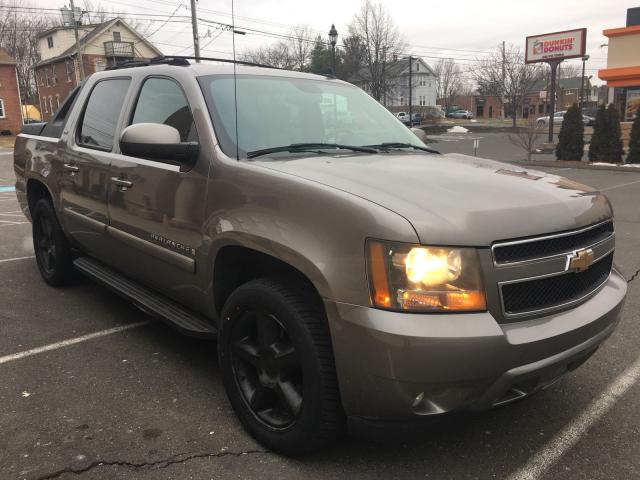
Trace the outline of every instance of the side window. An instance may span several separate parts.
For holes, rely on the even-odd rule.
[[[175,81],[165,78],[149,78],[144,83],[141,89],[132,119],[130,124],[143,123],[158,123],[172,126],[178,130],[182,142],[197,141],[197,135],[192,114],[187,101],[181,88]]]
[[[43,136],[59,138],[61,137],[66,121],[68,115],[77,97],[81,87],[79,86],[72,90],[56,113],[55,117],[48,122],[47,123],[42,131],[41,135]]]
[[[86,104],[82,120],[78,132],[78,143],[89,148],[95,148],[100,150],[111,151],[113,146],[115,133],[117,124],[125,97],[130,83],[130,79],[111,79],[98,82],[93,89]]]

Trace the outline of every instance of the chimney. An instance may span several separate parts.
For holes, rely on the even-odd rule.
[[[627,27],[640,25],[640,7],[633,7],[635,8],[631,8],[627,9],[627,20],[626,25]]]

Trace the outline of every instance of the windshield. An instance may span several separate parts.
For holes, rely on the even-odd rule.
[[[337,144],[355,146],[362,146],[386,143],[407,143],[420,147],[425,146],[411,131],[381,105],[357,87],[329,80],[247,75],[237,75],[237,124],[238,138],[236,142],[236,124],[233,76],[200,76],[199,81],[205,95],[222,149],[229,157],[236,157],[236,145],[240,158],[247,158],[247,152],[304,143]],[[287,152],[278,152],[271,155],[287,155]]]

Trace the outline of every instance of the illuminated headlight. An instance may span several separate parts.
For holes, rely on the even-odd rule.
[[[372,302],[376,307],[393,310],[430,312],[437,311],[479,311],[486,310],[486,301],[477,251],[471,248],[455,248],[433,247],[375,241],[371,240],[367,242],[368,270]]]

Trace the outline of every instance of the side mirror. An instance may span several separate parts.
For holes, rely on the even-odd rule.
[[[120,137],[120,151],[126,155],[180,165],[182,170],[186,170],[192,167],[197,157],[199,146],[197,142],[181,142],[179,133],[177,129],[169,125],[154,123],[137,123],[124,128]]]

